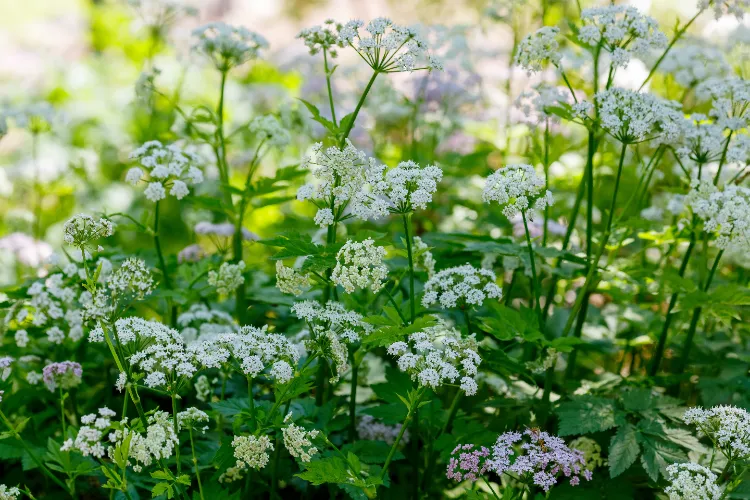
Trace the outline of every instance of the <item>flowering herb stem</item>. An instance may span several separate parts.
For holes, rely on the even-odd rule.
[[[540,305],[540,297],[539,282],[536,270],[534,250],[531,241],[527,222],[526,211],[521,211],[524,227],[532,274],[532,285],[534,296],[534,306],[538,316],[541,326],[543,319],[542,311]]]
[[[697,327],[702,311],[702,307],[696,307],[693,311],[690,324],[686,338],[681,359],[678,363],[676,371],[677,374],[683,374],[688,364],[690,351],[692,346]],[[702,292],[707,292],[712,282],[720,260],[723,255],[724,251],[720,250],[716,256]]]
[[[163,253],[161,248],[159,232],[160,210],[160,201],[155,201],[153,232],[154,246],[158,257],[159,265],[163,275],[164,283],[168,290],[172,290],[172,285]],[[176,323],[177,312],[176,307],[173,306],[171,298],[167,298],[167,306],[170,313],[170,320],[173,325]]]
[[[327,49],[325,47],[323,50],[324,64],[324,68],[326,79],[327,90],[332,120],[335,127],[337,123],[331,81],[331,76],[332,72],[329,68],[328,63]]]
[[[549,139],[550,141],[549,132],[549,116],[545,120],[545,125],[543,141],[543,164],[545,179],[545,190],[549,190]],[[544,222],[543,229],[542,246],[547,246],[549,219],[549,205],[546,205],[544,209]]]
[[[495,499],[500,500],[500,499],[497,494],[494,490],[490,484],[484,476],[481,476],[484,482],[489,490],[492,494]]]
[[[380,71],[375,70],[357,104],[349,120],[342,119],[342,122],[346,121],[346,128],[341,137],[339,147],[343,148],[350,133],[353,127],[360,110],[364,103],[368,94],[372,87],[376,78]]]
[[[204,497],[198,462],[195,450],[194,440],[192,430],[192,426],[188,427],[190,443],[191,447],[191,452],[195,475],[198,485],[200,499],[204,500]]]
[[[648,83],[657,70],[664,59],[676,43],[684,34],[702,12],[704,11],[701,9],[696,13],[694,17],[689,20],[681,29],[676,32],[675,36],[661,55],[654,64],[646,78],[639,88],[639,92]]]
[[[396,438],[390,449],[380,475],[381,479],[384,478],[398,446],[408,426],[411,421],[424,393],[424,389],[419,389],[418,394],[416,399],[409,408],[408,412]]]
[[[403,214],[403,219],[409,267],[409,292],[410,296],[409,300],[410,306],[410,323],[413,324],[416,318],[416,308],[414,284],[414,269],[412,244],[411,227],[411,213]]]
[[[350,418],[348,434],[349,439],[349,443],[353,444],[356,440],[357,435],[356,426],[356,401],[358,381],[358,377],[359,363],[356,362],[356,350],[352,350],[350,354],[351,372],[351,382],[349,402],[349,416]]]
[[[178,442],[174,447],[175,451],[175,456],[177,472],[178,476],[181,472],[181,465],[179,443],[179,428],[177,406],[177,400],[176,402],[177,395],[173,390],[170,395],[171,397],[172,408],[173,418],[173,425],[176,438],[177,436]]]
[[[0,418],[9,430],[11,434],[15,437],[21,446],[40,469],[40,470],[56,484],[62,488],[75,498],[73,491],[66,486],[60,479],[53,475],[51,471],[46,467],[33,450],[23,438],[10,421],[2,410],[0,410]]]
[[[676,304],[678,297],[678,292],[673,292],[668,305],[664,323],[659,337],[657,346],[654,352],[650,372],[652,376],[657,375],[665,348],[669,329],[674,316],[673,310]],[[689,244],[684,256],[678,272],[678,276],[683,277],[695,246],[696,240],[695,232],[691,230],[690,239]]]
[[[230,177],[228,170],[228,164],[226,160],[226,148],[224,132],[224,102],[227,73],[226,69],[221,71],[220,94],[216,114],[217,123],[216,134],[218,143],[218,147],[215,149],[217,158],[217,164],[222,184],[221,188],[224,193],[224,197],[226,204],[226,209],[231,209],[233,204],[230,191],[228,190]]]

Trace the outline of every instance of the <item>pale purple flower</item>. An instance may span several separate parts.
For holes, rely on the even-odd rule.
[[[69,389],[76,386],[81,383],[82,369],[80,363],[69,361],[50,363],[43,368],[43,380],[48,389],[53,392],[59,387],[62,389]]]
[[[463,445],[458,445],[453,451],[447,468],[446,475],[448,479],[452,479],[458,482],[466,480],[474,481],[486,473],[490,468],[491,464],[488,458],[490,454],[489,449],[483,446],[477,447],[473,444],[465,444]],[[454,456],[458,454],[458,459]]]

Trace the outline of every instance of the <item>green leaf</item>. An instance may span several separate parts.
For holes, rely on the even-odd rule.
[[[626,424],[619,427],[617,433],[611,438],[609,450],[609,465],[611,478],[617,477],[630,467],[634,463],[640,452],[640,448],[637,439],[636,429],[630,424]]]
[[[346,445],[341,449],[344,451],[350,451],[356,454],[359,459],[364,463],[371,464],[383,464],[387,457],[391,447],[385,441],[358,440],[352,445]],[[398,449],[394,455],[393,460],[399,460],[405,457]]]
[[[528,317],[520,311],[505,306],[500,304],[494,304],[491,306],[492,316],[488,317],[481,317],[477,318],[483,330],[490,334],[497,339],[503,341],[510,340],[519,337],[527,341],[536,341],[544,338],[538,327],[538,322],[536,316]]]
[[[327,483],[348,483],[349,475],[346,463],[340,458],[336,456],[332,456],[304,464],[306,470],[296,475],[296,476],[316,486]]]
[[[561,403],[556,410],[559,420],[558,435],[563,436],[592,433],[604,431],[616,426],[615,417],[615,405],[612,400],[590,396],[581,396]]]
[[[325,127],[331,134],[335,136],[338,134],[339,130],[333,122],[322,116],[320,112],[316,106],[305,100],[300,98],[299,100],[302,102],[311,114],[313,119]]]
[[[658,482],[660,475],[665,475],[667,466],[675,462],[682,462],[687,460],[687,455],[677,446],[669,442],[657,439],[653,439],[648,437],[644,437],[640,440],[643,451],[641,458],[641,463],[645,471],[654,482]]]
[[[316,255],[320,254],[324,248],[314,243],[309,235],[301,235],[296,232],[283,233],[273,238],[263,240],[259,240],[259,243],[269,246],[281,248],[271,259],[278,260],[293,257]]]
[[[215,402],[210,403],[211,407],[225,417],[231,422],[239,414],[243,412],[249,412],[250,407],[247,398],[234,397],[223,401]]]
[[[160,482],[155,485],[152,489],[152,499],[160,495],[166,494],[168,499],[173,497],[173,488],[169,483],[165,482]]]
[[[405,326],[398,325],[394,326],[384,326],[367,335],[362,341],[363,345],[370,349],[374,347],[384,347],[398,341],[402,340],[412,333],[419,331],[436,324],[436,319],[432,316],[423,316],[416,319],[413,324]]]
[[[631,388],[631,389],[620,393],[620,398],[625,409],[629,411],[643,411],[652,407],[652,397],[651,390],[646,388]]]

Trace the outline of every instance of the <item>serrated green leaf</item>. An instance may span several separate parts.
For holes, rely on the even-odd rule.
[[[640,452],[640,448],[637,439],[637,433],[635,428],[630,424],[626,424],[619,427],[616,434],[611,439],[609,449],[609,466],[611,478],[617,477],[630,467],[634,463]]]
[[[348,483],[349,475],[346,463],[340,458],[336,456],[332,456],[318,460],[309,462],[305,464],[305,471],[295,475],[296,476],[316,486],[327,483]]]
[[[612,400],[590,396],[581,396],[561,403],[555,411],[559,418],[558,435],[563,436],[585,434],[604,431],[616,426],[615,415],[615,405]]]

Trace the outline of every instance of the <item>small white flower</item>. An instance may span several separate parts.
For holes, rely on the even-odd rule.
[[[221,265],[218,271],[209,271],[208,276],[208,284],[215,287],[217,291],[220,295],[228,295],[240,286],[244,284],[245,280],[242,274],[245,268],[245,263],[241,261],[236,264],[226,262]]]
[[[166,197],[166,192],[164,187],[161,182],[150,182],[144,192],[145,197],[150,201],[155,202],[162,200]]]
[[[371,237],[361,242],[348,240],[336,255],[337,262],[332,274],[331,279],[334,283],[343,287],[347,293],[352,293],[358,288],[370,288],[374,294],[381,289],[389,271],[382,261],[386,253],[385,248],[376,246]]]
[[[521,66],[530,73],[537,72],[541,70],[544,64],[548,61],[556,66],[560,63],[562,56],[559,51],[559,44],[557,40],[559,28],[546,26],[539,29],[535,32],[526,36],[521,42],[515,59],[515,63]]]

